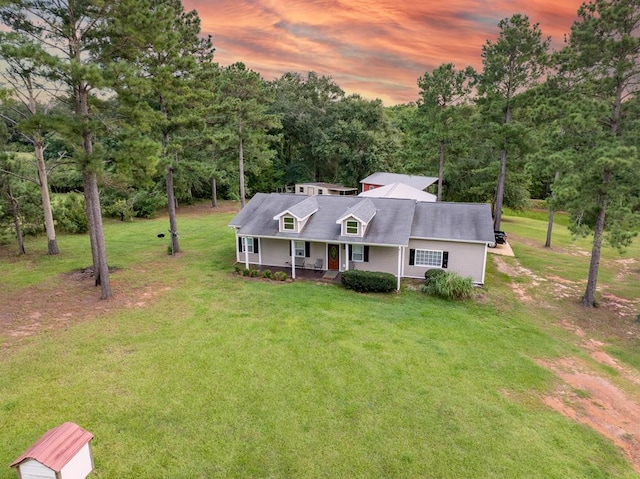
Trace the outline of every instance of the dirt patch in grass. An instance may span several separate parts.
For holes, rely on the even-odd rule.
[[[110,278],[113,294],[109,300],[100,300],[100,289],[96,287],[91,269],[87,268],[62,274],[48,283],[26,288],[14,293],[4,294],[0,293],[0,303],[2,307],[0,311],[0,345],[1,349],[20,346],[20,339],[46,331],[68,327],[79,322],[91,320],[105,314],[127,308],[142,308],[155,300],[158,295],[171,288],[161,285],[148,283],[141,287],[124,286],[117,270],[111,273]]]
[[[551,408],[576,421],[589,426],[602,435],[608,438],[626,454],[636,471],[640,472],[640,404],[626,392],[613,384],[608,380],[596,374],[585,362],[575,358],[563,358],[554,361],[538,360],[538,364],[554,372],[563,382],[553,393],[543,398],[544,403]],[[617,370],[619,366],[615,360],[601,351],[594,351],[591,357]],[[635,383],[638,378],[633,373],[632,378]]]
[[[494,258],[497,269],[511,277],[510,287],[518,299],[524,304],[532,304],[535,298],[551,297],[555,301],[546,301],[548,307],[555,309],[563,318],[557,325],[576,334],[576,344],[588,353],[593,363],[574,357],[568,357],[554,360],[538,359],[537,363],[555,374],[561,381],[556,389],[542,398],[545,405],[578,422],[589,426],[612,442],[623,451],[635,469],[640,473],[640,372],[622,364],[605,351],[606,343],[594,337],[613,337],[631,343],[640,340],[640,326],[635,320],[639,303],[602,291],[599,308],[586,310],[578,304],[585,283],[571,281],[555,276],[541,278],[514,260],[507,262],[498,256]],[[620,280],[635,267],[636,260],[617,260],[619,271],[616,280]],[[597,363],[612,370],[613,383],[605,372],[600,371]],[[574,251],[569,254],[580,254]]]

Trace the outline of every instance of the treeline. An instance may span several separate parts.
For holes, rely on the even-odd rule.
[[[502,207],[524,208],[531,198],[546,199],[551,213],[558,207],[570,212],[574,232],[594,235],[591,270],[583,304],[593,306],[600,251],[604,241],[622,248],[634,237],[640,210],[640,161],[637,153],[640,113],[637,92],[640,75],[640,0],[594,0],[581,6],[563,48],[552,51],[539,26],[520,13],[500,21],[498,37],[482,46],[482,71],[444,64],[416,80],[421,92],[414,103],[390,107],[356,94],[347,95],[331,77],[291,72],[269,82],[240,62],[224,68],[216,63],[211,38],[202,38],[197,12],[186,12],[179,0],[62,1],[12,0],[0,5],[0,19],[8,31],[1,32],[0,153],[0,238],[18,237],[18,251],[24,251],[21,235],[47,232],[50,254],[58,253],[54,230],[89,231],[96,278],[104,298],[111,296],[101,216],[148,217],[168,205],[173,252],[180,251],[175,206],[216,196],[244,201],[257,191],[277,191],[300,181],[322,181],[357,186],[360,179],[377,170],[439,177],[436,194],[441,201],[490,202],[494,208],[496,229],[500,229]]]

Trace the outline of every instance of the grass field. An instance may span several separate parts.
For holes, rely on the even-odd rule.
[[[554,322],[563,314],[580,314],[577,298],[529,304],[517,300],[509,285],[510,279],[489,260],[487,285],[477,300],[457,304],[436,300],[408,288],[393,295],[361,295],[335,286],[310,282],[272,283],[233,276],[234,233],[226,226],[232,213],[180,215],[181,257],[168,257],[166,241],[155,236],[168,228],[166,219],[105,224],[109,263],[119,269],[112,276],[114,291],[154,292],[139,304],[92,314],[92,319],[24,338],[0,350],[0,479],[16,477],[8,465],[47,429],[71,420],[94,434],[95,478],[208,478],[225,477],[314,478],[634,478],[639,477],[619,449],[599,434],[548,409],[540,398],[556,386],[557,378],[534,360],[585,355]],[[45,240],[29,241],[27,258],[0,255],[0,301],[26,288],[63,282],[65,273],[90,265],[87,236],[59,237],[61,257],[47,257]],[[573,243],[565,229],[558,224],[551,252],[534,246],[546,229],[545,221],[508,215],[504,227],[515,238],[528,238],[531,244],[512,241],[520,264],[540,274],[551,274],[577,282],[586,279],[585,256],[569,254],[575,248],[588,248],[588,241]],[[638,297],[638,283],[615,282],[617,253],[605,251],[602,282],[621,296]],[[612,339],[611,353],[629,364],[639,364],[633,343]],[[636,245],[623,258],[640,256]],[[0,343],[13,341],[0,332]]]

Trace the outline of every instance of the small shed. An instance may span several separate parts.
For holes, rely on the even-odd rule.
[[[295,194],[312,195],[331,195],[336,196],[357,195],[358,189],[356,188],[348,187],[338,184],[319,182],[312,183],[299,183],[295,185]]]
[[[34,444],[9,466],[16,468],[19,479],[84,479],[90,474],[94,466],[90,443],[94,436],[73,422],[67,422],[48,431]]]

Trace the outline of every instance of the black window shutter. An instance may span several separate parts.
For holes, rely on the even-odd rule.
[[[292,245],[291,241],[288,241],[289,247],[289,254],[291,257],[292,251]]]
[[[444,251],[442,255],[442,268],[448,268],[448,257],[449,253],[445,251]]]
[[[415,249],[410,249],[409,261],[409,265],[414,265],[415,263]]]
[[[370,246],[366,245],[364,247],[364,262],[368,262],[369,260],[369,247]]]
[[[243,241],[242,237],[238,237],[238,250],[239,252],[243,252],[243,250],[242,245]]]
[[[310,242],[305,242],[305,257],[310,257]]]
[[[351,261],[352,259],[352,245],[348,245],[348,260]]]
[[[254,237],[253,240],[253,252],[255,253],[259,253],[259,239]]]

